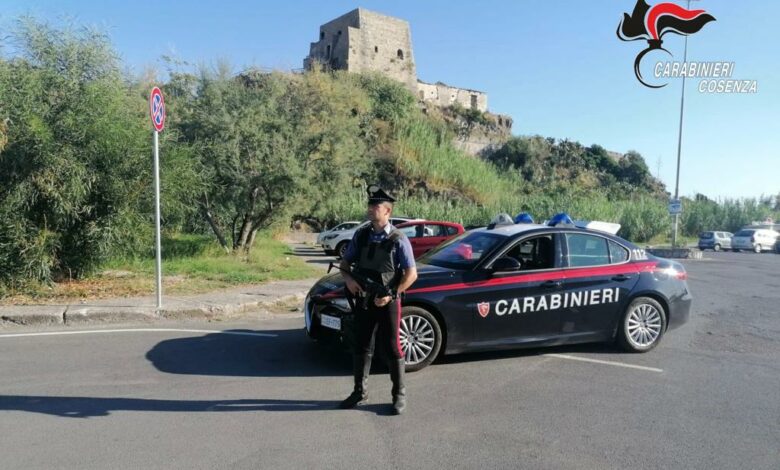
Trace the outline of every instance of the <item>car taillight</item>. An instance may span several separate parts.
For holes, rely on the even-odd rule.
[[[680,266],[681,267],[655,268],[654,273],[658,275],[666,276],[670,278],[674,278],[680,280],[687,280],[687,273],[684,268]]]

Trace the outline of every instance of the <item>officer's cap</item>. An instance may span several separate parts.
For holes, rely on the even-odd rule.
[[[388,202],[392,203],[396,200],[376,184],[368,185],[367,191],[368,195],[368,204],[378,204],[384,202]]]

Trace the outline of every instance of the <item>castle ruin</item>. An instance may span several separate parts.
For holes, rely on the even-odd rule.
[[[319,27],[319,41],[311,43],[309,56],[304,59],[304,69],[309,70],[317,63],[331,70],[344,70],[352,72],[377,71],[403,83],[422,101],[445,107],[457,104],[467,109],[475,109],[483,112],[487,111],[487,94],[480,91],[450,86],[441,82],[431,83],[420,81],[417,77],[409,23],[404,20],[358,8]]]

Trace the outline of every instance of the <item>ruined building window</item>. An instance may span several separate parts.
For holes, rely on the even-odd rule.
[[[322,31],[320,33],[320,40],[324,39],[325,35],[325,33],[326,32]]]
[[[342,32],[340,29],[337,34],[338,34],[339,37],[342,33]]]
[[[425,98],[425,92],[422,90],[419,91],[419,96],[421,100],[424,100]]]
[[[403,60],[404,58],[404,54],[402,50],[400,49],[398,49],[397,54],[398,59]]]
[[[326,58],[329,59],[330,59],[331,55],[331,45],[327,45],[326,54]]]
[[[478,105],[477,100],[477,96],[476,94],[472,94],[471,97],[471,108],[473,109],[477,109]]]
[[[378,53],[378,46],[375,46],[374,51],[375,49],[375,53]]]

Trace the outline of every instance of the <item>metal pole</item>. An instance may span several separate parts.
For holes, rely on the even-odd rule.
[[[683,74],[680,110],[680,114],[678,136],[677,163],[674,201],[679,200],[679,184],[680,172],[681,150],[682,132],[683,126],[685,86],[686,76]],[[672,247],[677,248],[677,240],[679,220],[679,212],[674,217]],[[687,43],[688,35],[685,36],[684,57],[683,63],[687,63]],[[691,0],[687,0],[687,9],[690,10],[690,6]]]
[[[156,267],[156,298],[157,304],[156,309],[159,311],[162,307],[162,285],[161,262],[161,254],[160,205],[160,189],[159,166],[159,132],[155,130],[154,133],[154,174],[155,196],[155,229]]]

